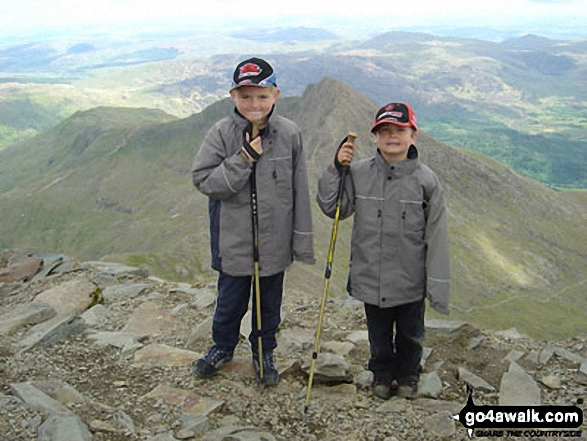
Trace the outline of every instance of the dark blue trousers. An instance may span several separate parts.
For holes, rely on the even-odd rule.
[[[374,305],[365,304],[365,308],[370,346],[371,357],[368,364],[368,368],[378,379],[399,381],[406,380],[418,381],[421,371],[420,363],[423,351],[423,342],[425,331],[424,320],[425,304],[423,300],[389,308],[380,308]]]
[[[257,316],[254,295],[253,276],[234,277],[220,272],[218,280],[218,294],[215,312],[213,317],[212,336],[215,345],[232,352],[238,343],[239,339],[241,321],[248,310],[249,300],[253,295],[252,310],[252,331],[249,338],[253,352],[257,352],[258,348]],[[277,347],[276,333],[281,321],[281,310],[284,276],[284,272],[274,275],[260,278],[261,318],[262,323],[261,338],[264,352],[272,351]]]

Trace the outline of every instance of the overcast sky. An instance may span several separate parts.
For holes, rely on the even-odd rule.
[[[403,2],[385,2],[370,0],[341,1],[297,0],[285,2],[260,2],[236,0],[2,0],[0,15],[0,33],[17,33],[38,30],[96,26],[113,29],[131,24],[150,26],[177,22],[184,25],[203,26],[208,25],[249,26],[256,22],[263,26],[319,26],[342,32],[348,27],[349,33],[356,33],[357,29],[398,28],[439,25],[477,26],[482,25],[495,28],[506,26],[546,23],[546,19],[552,20],[559,26],[567,23],[571,26],[587,22],[587,0],[411,0]]]

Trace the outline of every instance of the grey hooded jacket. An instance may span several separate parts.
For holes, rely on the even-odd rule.
[[[314,263],[311,210],[305,159],[300,132],[295,123],[283,117],[272,115],[262,139],[264,152],[256,164],[256,178],[259,225],[259,264],[261,277],[283,272],[295,259],[310,264]],[[233,276],[253,275],[252,215],[251,211],[250,178],[252,168],[241,148],[243,144],[243,133],[248,121],[236,112],[218,121],[208,132],[193,162],[192,177],[194,185],[204,194],[210,197],[210,221],[213,268]]]
[[[420,300],[426,296],[434,309],[441,313],[448,314],[450,280],[448,230],[443,188],[434,172],[419,161],[416,148],[411,146],[407,161],[388,165],[379,152],[372,158],[353,162],[345,182],[341,207],[341,220],[354,214],[349,282],[349,292],[358,300],[384,308],[396,306]],[[341,174],[330,165],[319,179],[317,201],[323,212],[330,217],[334,217]]]

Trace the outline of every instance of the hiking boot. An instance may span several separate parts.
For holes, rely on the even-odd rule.
[[[233,351],[227,351],[216,346],[212,346],[207,354],[195,362],[193,369],[198,376],[205,379],[210,378],[214,375],[221,365],[232,360],[233,356]]]
[[[372,387],[374,395],[382,399],[387,400],[393,396],[397,395],[397,383],[393,382],[390,380],[375,377],[372,383]]]
[[[418,382],[413,380],[404,380],[400,381],[398,390],[397,395],[400,397],[411,400],[418,398]]]
[[[279,380],[279,375],[274,361],[272,352],[263,352],[262,359],[263,357],[263,378],[260,382],[266,386],[273,386],[277,384]],[[253,362],[258,378],[260,379],[259,357],[258,353],[253,353]]]

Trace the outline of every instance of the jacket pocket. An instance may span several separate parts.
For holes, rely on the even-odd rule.
[[[292,161],[291,157],[283,157],[279,158],[271,159],[272,167],[272,176],[276,191],[280,199],[284,198],[289,199],[291,196],[293,184],[292,183]]]
[[[426,221],[424,207],[424,202],[421,200],[400,200],[401,212],[401,231],[405,234],[424,234]]]

